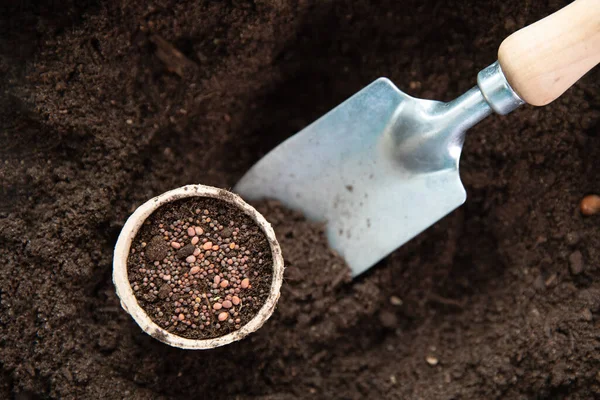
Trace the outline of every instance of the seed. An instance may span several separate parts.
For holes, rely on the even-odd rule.
[[[171,245],[174,249],[178,249],[182,246],[179,243],[174,241],[174,242],[171,243]]]
[[[232,307],[233,306],[231,301],[230,300],[226,300],[224,301],[223,301],[222,305],[223,307],[228,309]]]
[[[187,257],[186,260],[187,263],[192,263],[196,261],[196,257],[193,255],[191,255]]]
[[[226,321],[228,317],[228,313],[226,312],[221,312],[218,316],[218,320],[221,322]]]
[[[210,250],[212,248],[213,244],[213,243],[209,241],[205,243],[204,243],[202,247],[204,251],[205,250]]]
[[[226,288],[229,284],[228,280],[224,280],[220,282],[220,287],[222,288]]]
[[[582,214],[588,216],[594,215],[600,212],[600,195],[591,194],[593,195],[588,195],[583,198],[580,203],[580,209]]]
[[[196,236],[192,238],[191,242],[194,246],[195,245],[199,242],[199,238]]]
[[[250,284],[250,282],[248,278],[244,278],[246,279],[243,279],[241,283],[241,287],[244,289],[248,288]]]
[[[232,301],[233,304],[237,306],[238,305],[239,305],[241,301],[239,297],[235,296],[233,296],[231,301]]]

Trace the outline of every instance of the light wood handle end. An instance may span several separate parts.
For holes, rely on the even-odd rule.
[[[600,62],[600,0],[577,0],[564,8],[545,18],[512,34],[501,43],[498,53],[498,60],[507,79],[514,91],[527,103],[537,106],[545,105],[556,99],[585,74]]]

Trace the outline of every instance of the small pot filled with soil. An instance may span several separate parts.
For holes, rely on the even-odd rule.
[[[280,248],[270,224],[253,208],[236,195],[225,190],[201,185],[189,185],[165,193],[146,202],[133,213],[124,226],[116,244],[113,263],[113,280],[122,306],[146,333],[171,346],[188,349],[207,349],[225,345],[242,338],[261,327],[274,311],[280,292],[283,275],[283,260]]]

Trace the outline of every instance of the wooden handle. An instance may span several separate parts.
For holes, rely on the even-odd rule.
[[[512,34],[501,43],[498,53],[498,60],[505,75],[511,86],[523,100],[530,104],[538,106],[546,105],[556,99],[585,74],[600,62],[600,0],[577,0],[564,8],[545,18]]]

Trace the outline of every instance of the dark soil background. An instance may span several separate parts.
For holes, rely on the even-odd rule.
[[[589,399],[600,396],[600,216],[582,218],[575,208],[585,193],[600,191],[600,77],[598,68],[548,108],[523,107],[507,117],[490,117],[468,133],[460,170],[469,195],[468,203],[380,263],[373,271],[350,284],[343,263],[330,252],[318,227],[269,203],[260,206],[277,230],[287,262],[286,279],[277,312],[260,331],[239,343],[212,351],[190,352],[167,347],[143,333],[119,306],[111,280],[111,251],[124,220],[142,202],[169,189],[194,182],[229,188],[265,152],[379,76],[388,76],[410,95],[449,101],[474,85],[477,71],[495,61],[498,44],[507,34],[567,4],[567,0],[455,0],[223,1],[27,0],[5,2],[0,13],[0,262],[0,398],[149,398],[248,398],[557,399]]]

